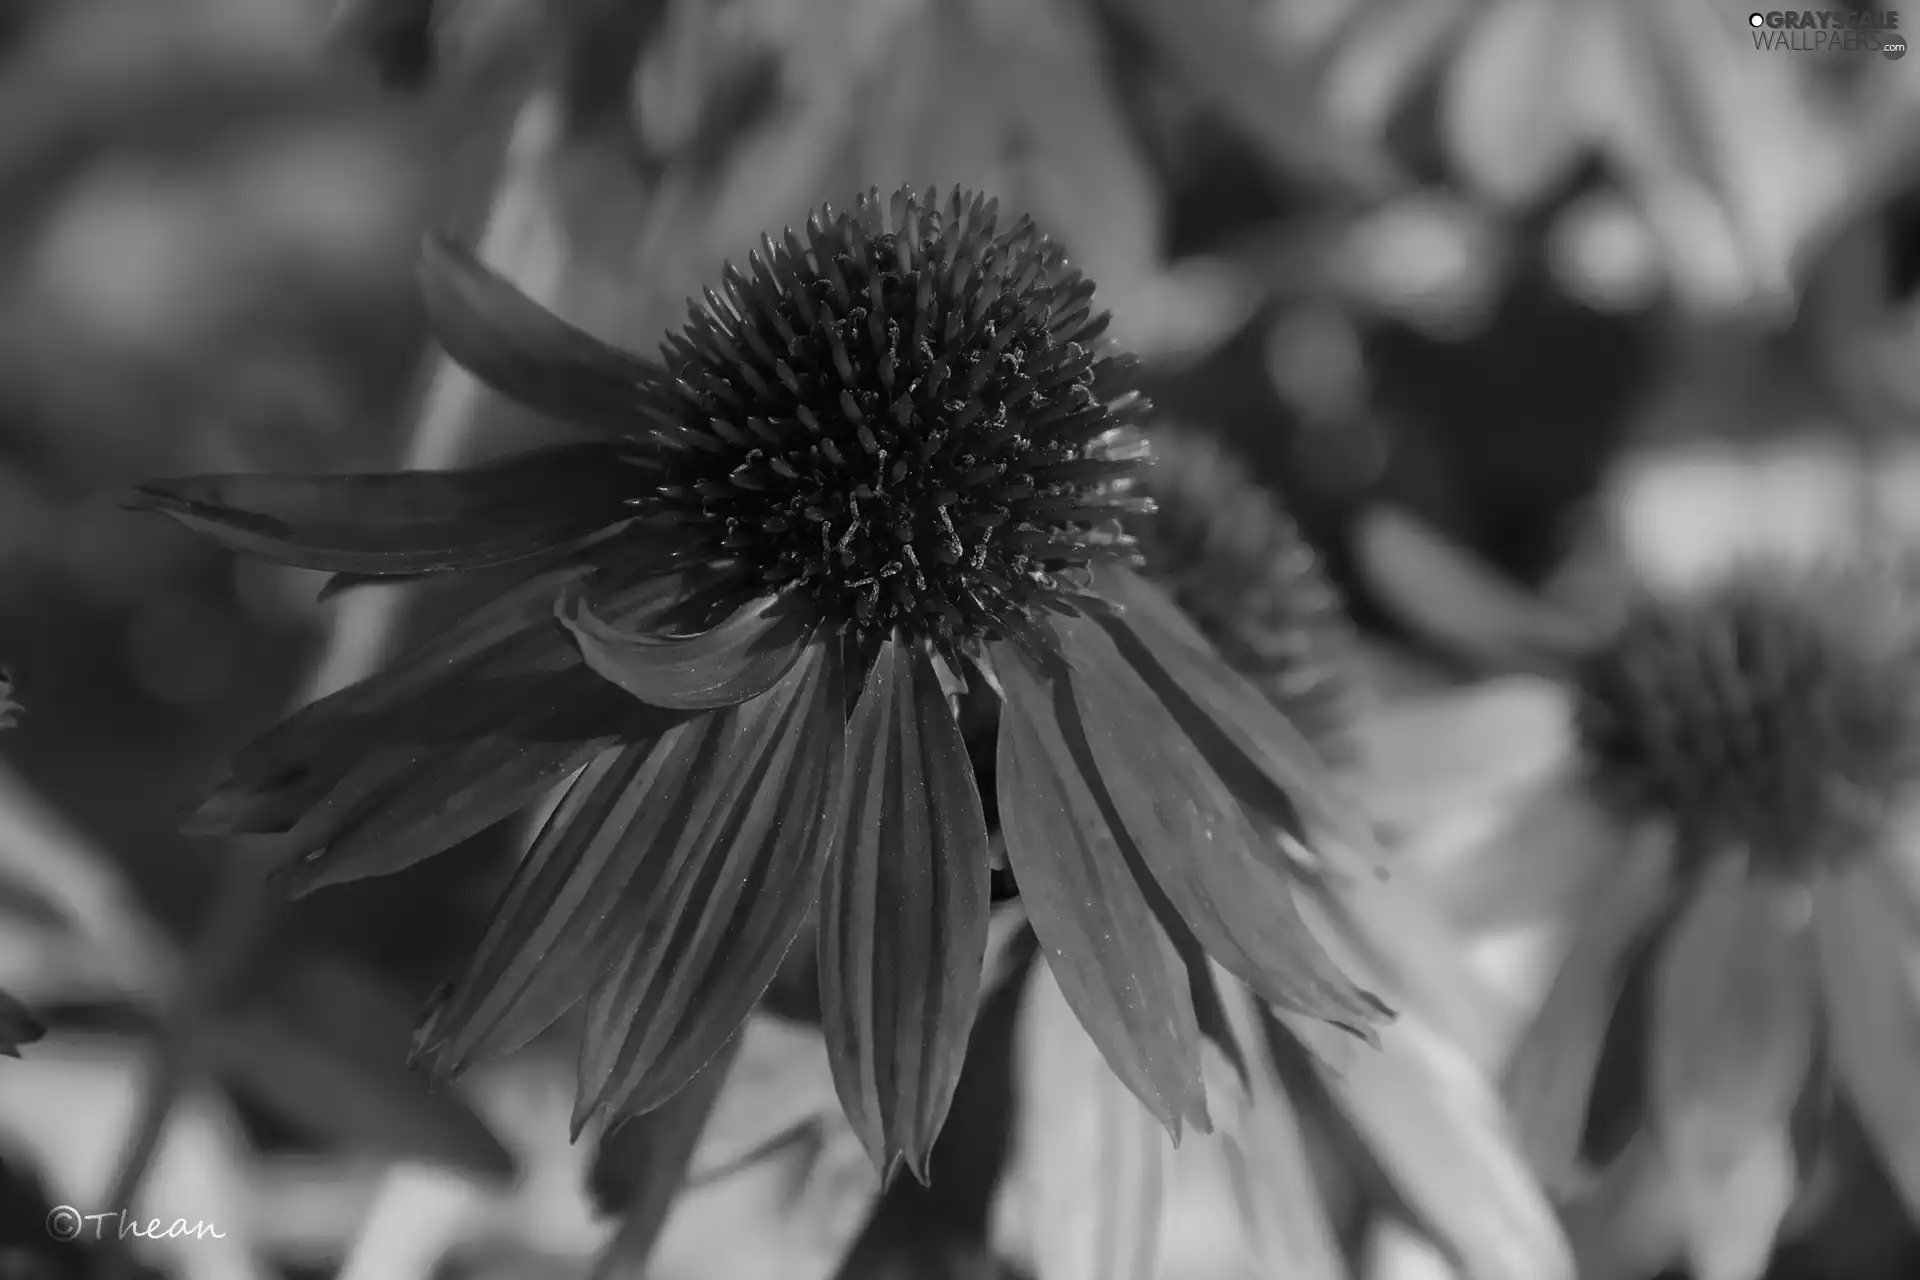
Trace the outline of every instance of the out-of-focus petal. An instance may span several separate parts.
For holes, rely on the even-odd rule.
[[[1380,1031],[1381,1049],[1352,1052],[1337,1071],[1316,1058],[1319,1073],[1334,1101],[1374,1155],[1389,1182],[1429,1230],[1476,1280],[1572,1280],[1575,1265],[1552,1206],[1538,1186],[1496,1094],[1466,1054],[1440,1036],[1419,1016],[1408,1014]],[[1320,1031],[1289,1013],[1281,1019],[1306,1044]]]
[[[606,747],[576,777],[519,865],[465,971],[435,1012],[416,1057],[431,1059],[436,1075],[454,1075],[479,1056],[508,1052],[523,1045],[582,997],[630,939],[623,930],[642,910],[627,897],[639,863],[673,811],[662,799],[693,785],[690,772],[700,757],[689,745],[699,739],[700,727],[683,720],[653,737]]]
[[[1535,677],[1516,676],[1482,681],[1469,687],[1378,703],[1357,718],[1356,727],[1366,798],[1375,817],[1388,824],[1417,830],[1429,820],[1463,804],[1491,801],[1563,768],[1573,748],[1570,703],[1563,685]]]
[[[1905,806],[1890,824],[1877,855],[1882,861],[1882,870],[1891,888],[1899,897],[1916,932],[1920,932],[1920,803]]]
[[[661,637],[627,632],[599,617],[582,598],[561,602],[557,615],[573,636],[589,669],[648,705],[682,709],[712,709],[744,702],[771,689],[791,670],[818,630],[818,621],[805,610],[793,608],[778,597],[766,596],[747,603],[718,625],[706,631],[685,637]]]
[[[470,251],[444,238],[432,236],[424,245],[419,275],[430,327],[445,353],[494,390],[527,407],[568,422],[616,434],[633,434],[643,430],[665,371],[652,362],[614,348],[554,315],[478,260]]]
[[[1725,854],[1708,864],[1663,946],[1653,973],[1650,1078],[1653,1129],[1672,1172],[1694,1270],[1706,1280],[1755,1280],[1766,1268],[1780,1223],[1795,1194],[1798,1180],[1790,1124],[1812,1062],[1815,1019],[1803,890],[1770,883],[1750,873],[1745,855]]]
[[[313,849],[284,870],[288,889],[297,894],[356,879],[393,873],[445,850],[526,807],[608,745],[627,734],[643,734],[670,713],[608,700],[602,683],[582,669],[550,676],[502,677],[462,685],[463,710],[446,724],[446,741],[384,743],[295,825],[288,839],[295,853]]]
[[[988,832],[967,751],[925,649],[895,637],[883,643],[847,728],[849,794],[821,895],[819,961],[823,1027],[842,1103],[884,1177],[901,1158],[923,1183],[928,1179],[926,1160],[953,1098],[980,992],[989,914]]]
[[[1839,875],[1816,886],[1815,943],[1828,1023],[1828,1047],[1842,1089],[1861,1118],[1863,1128],[1911,1214],[1920,1217],[1920,941],[1878,878],[1863,866]]]
[[[1495,933],[1532,924],[1561,924],[1586,911],[1585,899],[1597,877],[1605,875],[1622,837],[1620,823],[1596,802],[1587,781],[1569,769],[1513,800],[1508,811],[1490,833],[1468,845],[1438,855],[1417,845],[1411,854],[1421,878],[1448,917],[1469,934]]]
[[[698,788],[649,795],[644,804],[667,811],[660,833],[647,847],[627,888],[627,901],[642,907],[631,916],[632,942],[589,999],[576,1128],[596,1109],[644,1113],[678,1091],[730,1038],[768,984],[813,906],[839,821],[844,782],[845,689],[837,645],[814,645],[776,686],[757,699],[700,717],[685,749],[696,754],[688,774]]]
[[[1670,888],[1673,865],[1672,844],[1662,833],[1646,832],[1632,838],[1623,835],[1616,869],[1598,882],[1540,1009],[1522,1036],[1507,1066],[1503,1092],[1530,1161],[1551,1189],[1568,1191],[1575,1182],[1588,1106],[1608,1030],[1641,941],[1660,919]]]
[[[1033,1246],[1037,1280],[1153,1280],[1158,1273],[1161,1230],[1171,1152],[1167,1134],[1107,1067],[1105,1056],[1090,1039],[1047,964],[1034,965],[1027,986],[1017,1042],[1019,1101],[1024,1114],[1019,1161],[1033,1213]]]
[[[1139,674],[1123,659],[1104,629],[1085,617],[1055,623],[1068,662],[1075,717],[1060,721],[1064,739],[1112,822],[1117,821],[1134,853],[1207,952],[1269,1002],[1365,1031],[1384,1009],[1343,975],[1300,918],[1289,883],[1254,853],[1262,841],[1233,797]]]
[[[39,1040],[45,1033],[45,1026],[23,1005],[4,990],[0,990],[0,1055],[19,1057],[18,1047]]]
[[[1114,1072],[1175,1136],[1184,1121],[1210,1130],[1199,1060],[1199,1034],[1186,967],[1134,873],[1062,733],[1058,699],[1072,697],[1058,682],[1031,669],[1027,658],[1007,644],[994,647],[994,665],[1006,694],[1000,721],[996,765],[999,819],[1024,905],[1063,995]]]
[[[682,1091],[653,1111],[626,1119],[610,1129],[600,1142],[591,1173],[593,1188],[605,1212],[618,1216],[620,1226],[596,1260],[591,1276],[596,1280],[643,1275],[673,1205],[687,1180],[689,1165],[741,1046],[736,1034]]]
[[[1300,1280],[1343,1280],[1346,1274],[1338,1240],[1323,1203],[1300,1119],[1280,1082],[1255,1003],[1243,986],[1218,969],[1213,976],[1226,1020],[1247,1067],[1244,1074],[1230,1068],[1209,1074],[1210,1093],[1227,1099],[1216,1137],[1245,1234],[1251,1274]],[[1211,1062],[1226,1067],[1225,1059],[1209,1056]]]
[[[1325,766],[1303,735],[1250,683],[1227,667],[1204,637],[1158,588],[1127,569],[1102,564],[1093,570],[1098,593],[1125,611],[1098,619],[1123,654],[1235,796],[1263,814],[1304,828],[1315,840],[1315,852],[1374,850],[1373,830],[1358,802]],[[1274,866],[1291,875],[1292,863],[1277,849],[1270,854]]]
[[[1595,632],[1583,620],[1527,594],[1417,518],[1382,505],[1362,515],[1351,542],[1360,568],[1387,610],[1416,632],[1495,669],[1554,668],[1591,645]]]
[[[153,481],[139,487],[129,505],[135,509],[158,511],[236,551],[303,568],[370,576],[403,575],[480,569],[529,558],[581,541],[632,516],[623,500],[632,487],[612,445],[587,444],[537,450],[467,470],[334,475],[205,475]]]

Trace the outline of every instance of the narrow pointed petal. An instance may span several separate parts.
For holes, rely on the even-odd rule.
[[[1033,670],[1024,656],[1003,644],[993,650],[995,669],[1006,692],[999,728],[996,769],[1001,827],[1024,905],[1060,989],[1117,1076],[1177,1139],[1183,1121],[1210,1129],[1200,1071],[1198,1029],[1186,967],[1143,890],[1062,735],[1056,707],[1056,682]]]
[[[297,894],[356,879],[393,873],[445,850],[530,805],[614,741],[629,734],[644,735],[669,714],[607,698],[603,684],[582,669],[550,676],[477,681],[459,689],[469,701],[458,732],[448,742],[394,743],[371,755],[298,824],[288,838],[294,850],[313,849],[285,871],[289,890]]]
[[[643,1114],[680,1090],[733,1034],[770,981],[813,907],[839,822],[844,782],[845,693],[837,645],[814,645],[773,690],[750,702],[698,717],[686,748],[698,788],[648,794],[642,810],[657,806],[668,815],[646,849],[623,901],[640,906],[629,918],[632,942],[589,999],[576,1128],[596,1109]]]
[[[1640,945],[1660,921],[1674,872],[1671,842],[1650,831],[1634,838],[1623,837],[1622,856],[1614,874],[1599,881],[1540,1007],[1520,1039],[1507,1066],[1503,1092],[1530,1161],[1551,1190],[1570,1191],[1575,1183],[1589,1103],[1608,1030]]]
[[[1067,656],[1076,718],[1061,722],[1066,744],[1085,771],[1097,771],[1095,794],[1129,840],[1169,901],[1208,953],[1270,1003],[1364,1031],[1383,1009],[1341,973],[1301,918],[1288,882],[1255,854],[1262,840],[1232,796],[1148,685],[1122,657],[1104,629],[1087,618],[1071,618],[1054,625]]]
[[[230,764],[230,776],[201,807],[191,827],[196,834],[279,834],[327,797],[351,773],[365,764],[372,744],[445,745],[457,741],[460,733],[519,699],[532,680],[580,666],[579,656],[562,631],[552,625],[552,602],[562,586],[591,571],[585,564],[539,572],[451,625],[447,630],[403,653],[379,673],[306,706],[236,754]],[[682,577],[670,574],[612,592],[617,609],[644,617],[680,594]],[[485,704],[472,695],[475,689],[515,694],[504,703]]]
[[[471,252],[444,237],[430,237],[424,245],[419,274],[430,327],[445,353],[494,390],[520,404],[564,421],[616,434],[633,434],[643,430],[655,390],[666,377],[657,364],[613,347],[560,319],[478,260]]]
[[[737,1035],[709,1062],[683,1091],[654,1111],[622,1121],[601,1139],[591,1175],[605,1212],[618,1216],[619,1226],[596,1260],[589,1275],[595,1280],[644,1275],[670,1211],[686,1183],[691,1162],[741,1045]]]
[[[39,1040],[45,1033],[45,1026],[20,1002],[4,990],[0,990],[0,1055],[18,1058],[20,1046]]]
[[[690,774],[699,757],[686,746],[698,730],[682,720],[654,736],[605,748],[579,773],[523,858],[467,968],[437,1012],[431,1033],[418,1056],[429,1057],[438,1076],[454,1075],[476,1058],[510,1051],[525,1044],[586,993],[629,940],[623,928],[643,908],[629,894],[640,862],[673,811],[659,800],[694,784]]]
[[[989,914],[989,834],[965,745],[927,654],[921,647],[892,638],[883,643],[848,726],[849,797],[821,895],[819,958],[823,1029],[845,1111],[885,1177],[900,1159],[924,1183],[928,1181],[926,1160],[952,1101],[980,992]]]
[[[1246,1062],[1246,1075],[1229,1069],[1210,1076],[1210,1091],[1228,1098],[1217,1138],[1227,1165],[1228,1179],[1243,1226],[1254,1275],[1304,1280],[1345,1280],[1346,1271],[1337,1236],[1327,1214],[1300,1119],[1282,1085],[1261,1022],[1262,1015],[1243,986],[1216,967],[1214,979],[1229,1026]]]
[[[560,604],[559,618],[572,634],[589,669],[648,705],[682,709],[710,709],[738,704],[767,692],[790,672],[815,635],[818,624],[806,611],[789,607],[771,595],[748,603],[715,628],[689,637],[657,637],[626,632],[595,614],[583,599]]]
[[[1752,879],[1743,855],[1723,855],[1704,870],[1656,963],[1653,990],[1650,1077],[1653,1128],[1670,1166],[1694,1270],[1707,1280],[1756,1280],[1766,1268],[1780,1223],[1798,1188],[1790,1124],[1811,1067],[1815,1019],[1805,920],[1805,890]]]
[[[1325,844],[1341,851],[1374,851],[1375,843],[1369,820],[1358,802],[1321,761],[1309,742],[1257,688],[1226,666],[1209,643],[1158,588],[1128,570],[1102,564],[1094,570],[1097,593],[1125,610],[1120,615],[1098,619],[1125,657],[1164,704],[1238,800],[1296,830],[1306,830],[1319,854]],[[1276,867],[1291,867],[1278,851],[1273,856]]]
[[[1828,1045],[1842,1090],[1861,1119],[1863,1129],[1911,1215],[1920,1219],[1920,975],[1920,943],[1897,902],[1890,901],[1881,880],[1863,868],[1833,878],[1816,887],[1815,943],[1829,1031]]]
[[[537,556],[581,541],[628,518],[626,474],[612,445],[588,444],[537,450],[467,470],[335,475],[205,475],[153,481],[138,487],[130,507],[161,512],[231,549],[284,564],[330,572],[372,576],[404,575],[481,569]]]
[[[1316,1058],[1316,1066],[1333,1099],[1372,1152],[1389,1181],[1430,1232],[1475,1280],[1574,1280],[1575,1264],[1554,1210],[1532,1175],[1498,1098],[1466,1054],[1440,1036],[1418,1016],[1408,1014],[1380,1031],[1381,1049],[1355,1051],[1337,1072]],[[1281,1018],[1297,1036],[1313,1032],[1297,1015],[1283,1014]]]
[[[1091,1041],[1047,964],[1033,966],[1025,996],[1016,1048],[1021,1105],[1027,1117],[1018,1160],[1026,1175],[1027,1202],[1031,1205],[1036,1280],[1153,1280],[1158,1275],[1161,1231],[1172,1150],[1166,1133],[1106,1066],[1103,1054]]]

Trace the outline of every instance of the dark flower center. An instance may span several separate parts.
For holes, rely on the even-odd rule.
[[[1587,661],[1578,677],[1578,727],[1585,754],[1603,794],[1636,816],[1653,814],[1673,823],[1686,849],[1700,855],[1736,841],[1781,872],[1796,873],[1862,851],[1891,806],[1920,779],[1920,721],[1913,692],[1920,651],[1885,599],[1860,590],[1860,581],[1835,579],[1802,589],[1745,578],[1698,602],[1647,604],[1631,615],[1612,642]]]
[[[711,291],[664,353],[676,382],[659,454],[639,460],[657,482],[633,502],[645,514],[696,533],[758,580],[780,591],[804,592],[828,619],[872,632],[899,628],[946,642],[1002,634],[1042,595],[1070,593],[1078,570],[1097,555],[1130,553],[1114,519],[1129,506],[1124,482],[1140,464],[1108,453],[1114,431],[1142,407],[1123,394],[1131,363],[1097,357],[1092,346],[1107,320],[1090,312],[1093,289],[1027,221],[996,235],[993,206],[955,192],[943,210],[932,196],[865,197],[851,213],[811,218],[805,238],[765,239],[745,272],[727,267],[724,296]]]

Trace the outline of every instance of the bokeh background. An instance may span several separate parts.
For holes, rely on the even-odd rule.
[[[1380,698],[1494,669],[1495,581],[1461,596],[1429,559],[1463,547],[1518,590],[1601,601],[1626,572],[1678,580],[1760,544],[1801,550],[1920,524],[1920,58],[1756,50],[1743,0],[8,0],[0,5],[0,652],[25,712],[0,739],[0,985],[38,1009],[53,1032],[0,1074],[0,1276],[93,1275],[97,1250],[47,1240],[49,1206],[104,1212],[143,1132],[159,1145],[140,1194],[158,1216],[213,1223],[225,1236],[141,1245],[139,1263],[175,1277],[582,1276],[609,1233],[565,1124],[573,1076],[564,1050],[539,1047],[435,1095],[402,1068],[414,1011],[470,943],[515,851],[511,829],[392,877],[263,914],[236,908],[231,849],[172,834],[221,756],[302,696],[363,670],[436,604],[364,590],[322,605],[316,576],[239,562],[119,503],[141,477],[209,471],[375,469],[500,451],[537,429],[439,370],[424,341],[410,267],[422,232],[438,227],[478,242],[537,298],[608,338],[648,346],[756,235],[872,185],[968,183],[1037,216],[1096,279],[1167,418],[1225,436],[1286,499],[1326,558],[1367,634]],[[825,1276],[865,1203],[861,1155],[825,1138],[807,1179],[765,1167],[696,1189],[669,1230],[656,1275],[723,1280]],[[1778,1269],[1783,1275],[1888,1276],[1912,1241],[1872,1187]],[[1201,1194],[1169,1238],[1166,1276],[1220,1277]],[[749,1062],[805,1052],[773,1022],[756,1030]],[[833,1111],[822,1062],[818,1095],[778,1105]],[[726,1107],[706,1167],[726,1166]],[[736,1131],[760,1124],[746,1089]]]

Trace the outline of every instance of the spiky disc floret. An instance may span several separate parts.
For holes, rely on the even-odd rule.
[[[864,196],[850,213],[823,212],[777,244],[766,237],[744,271],[727,266],[723,292],[709,291],[664,352],[674,381],[664,407],[660,452],[642,461],[654,483],[634,503],[643,514],[694,533],[776,589],[807,593],[826,616],[864,631],[903,630],[947,643],[1002,634],[1042,598],[1070,594],[1077,569],[1098,555],[1131,553],[1114,519],[1130,506],[1125,484],[1140,464],[1108,449],[1115,432],[1144,406],[1125,390],[1131,361],[1098,357],[1093,347],[1108,319],[1091,311],[1093,288],[1026,219],[997,233],[994,203],[955,191],[943,209],[934,195]]]
[[[1653,814],[1672,822],[1686,847],[1699,855],[1738,841],[1761,862],[1791,874],[1863,850],[1890,807],[1920,782],[1920,702],[1914,694],[1920,654],[1911,620],[1865,577],[1837,574],[1811,582],[1776,582],[1754,574],[1741,576],[1711,595],[1687,602],[1648,602],[1632,613],[1612,640],[1587,660],[1578,676],[1578,728],[1586,757],[1602,793],[1635,815]]]
[[[1257,482],[1244,465],[1207,432],[1162,424],[1149,433],[1155,465],[1141,482],[1141,491],[1153,500],[1154,511],[1129,519],[1148,573],[1162,584],[1234,668],[1257,684],[1331,763],[1351,763],[1356,689],[1347,663],[1353,636],[1340,597],[1322,571],[1318,557],[1273,494]]]

